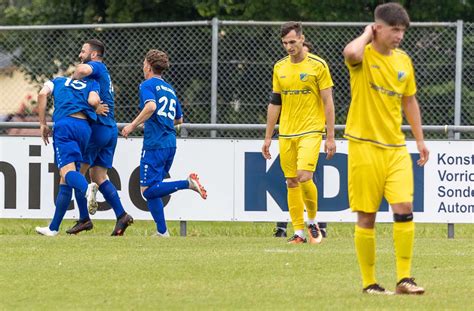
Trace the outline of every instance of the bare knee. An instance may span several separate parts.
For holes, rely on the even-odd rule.
[[[374,228],[375,225],[376,213],[370,213],[358,212],[358,216],[357,223],[358,227],[363,228],[370,229]]]
[[[298,178],[297,177],[295,178],[288,178],[286,179],[287,185],[290,188],[295,188],[299,186]]]
[[[407,214],[411,214],[413,210],[413,204],[410,202],[405,202],[401,203],[391,204],[391,207],[394,214],[399,214],[403,215]]]
[[[93,166],[95,167],[90,168],[89,172],[91,180],[92,181],[99,185],[100,185],[108,179],[107,176],[107,168],[102,167],[98,166]]]
[[[298,182],[302,183],[308,181],[308,180],[312,180],[313,176],[313,172],[309,171],[305,171],[301,170],[297,172],[297,176]]]
[[[90,167],[90,165],[86,163],[81,163],[80,168],[80,173],[83,175],[85,175]]]

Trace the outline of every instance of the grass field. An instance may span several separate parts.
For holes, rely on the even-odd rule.
[[[73,223],[70,219],[63,222],[61,236],[52,239],[34,234],[34,226],[47,224],[46,220],[2,220],[0,222],[0,310],[76,310],[80,309],[99,310],[209,310],[235,309],[268,310],[301,309],[340,310],[395,310],[404,309],[419,310],[474,309],[473,291],[474,285],[474,225],[456,225],[456,239],[446,239],[446,225],[417,224],[413,273],[418,283],[427,289],[425,296],[401,296],[379,297],[363,295],[352,239],[353,224],[329,224],[329,237],[320,245],[287,245],[284,240],[271,237],[273,225],[269,223],[188,223],[188,237],[178,237],[179,223],[169,223],[174,238],[161,239],[154,236],[154,222],[138,221],[127,231],[126,237],[110,237],[113,221],[95,221],[95,230],[76,236],[67,236],[63,231]],[[377,228],[377,274],[379,283],[392,290],[396,286],[391,224],[379,224]]]

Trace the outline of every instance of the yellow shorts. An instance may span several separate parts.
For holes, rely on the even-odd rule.
[[[413,178],[412,161],[406,147],[393,149],[381,148],[369,143],[360,143],[349,140],[348,149],[348,190],[350,206],[353,211],[359,211],[367,213],[377,212],[384,196],[390,204],[410,202],[413,202],[414,183]]]
[[[297,177],[297,170],[315,171],[317,164],[319,155],[320,147],[322,140],[322,135],[309,135],[290,138],[279,138],[280,161],[281,167],[286,178],[292,178]]]

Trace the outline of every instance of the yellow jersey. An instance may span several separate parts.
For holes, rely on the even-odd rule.
[[[279,138],[288,138],[317,133],[324,133],[326,119],[325,117],[324,106],[319,91],[332,87],[333,83],[328,66],[324,60],[313,54],[307,53],[305,59],[298,63],[292,63],[289,56],[286,57],[275,63],[273,74],[273,93],[281,94],[281,102],[282,106],[280,115]]]
[[[402,120],[402,96],[415,96],[416,90],[415,75],[411,59],[403,50],[393,49],[391,55],[382,55],[373,48],[372,44],[368,44],[365,48],[363,59],[361,63],[352,65],[346,62],[350,74],[351,100],[344,137],[354,141],[371,143],[384,148],[397,148],[405,146],[405,136],[401,130]]]

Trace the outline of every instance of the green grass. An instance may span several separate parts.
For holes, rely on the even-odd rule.
[[[46,220],[4,220],[0,221],[0,310],[65,309],[119,310],[196,309],[202,310],[243,309],[261,310],[306,309],[313,308],[325,310],[385,310],[406,309],[421,310],[468,309],[473,306],[472,295],[474,286],[473,255],[474,225],[456,225],[456,239],[446,239],[446,225],[417,224],[413,272],[419,284],[426,287],[427,293],[420,297],[408,296],[374,297],[361,294],[360,277],[352,240],[353,224],[329,224],[329,238],[320,245],[287,245],[284,240],[271,237],[272,223],[188,223],[188,237],[178,237],[179,222],[170,223],[172,238],[163,240],[154,236],[154,223],[146,221],[137,221],[127,232],[126,237],[110,237],[113,221],[95,221],[95,230],[76,236],[66,236],[64,231],[73,221],[65,220],[60,237],[50,238],[36,235],[33,230],[34,226],[47,224]],[[377,229],[377,276],[380,283],[393,290],[395,283],[395,265],[391,235],[391,224],[378,224]]]

